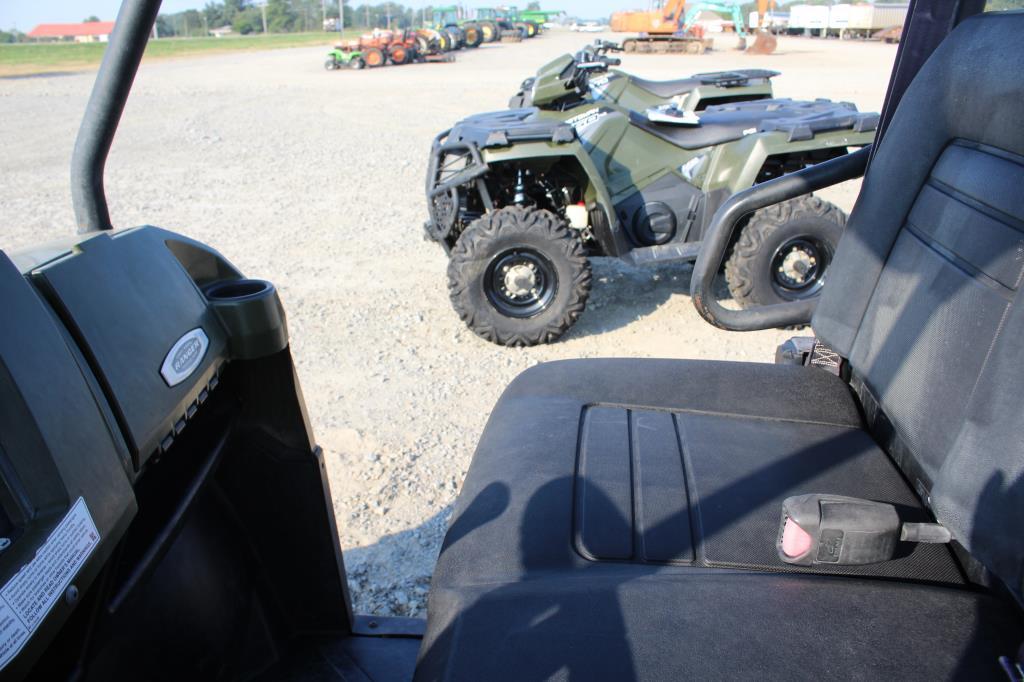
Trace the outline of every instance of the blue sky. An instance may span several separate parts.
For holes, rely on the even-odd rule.
[[[40,23],[59,23],[78,22],[90,15],[95,15],[104,20],[114,20],[121,0],[0,0],[0,29],[16,28],[27,32]],[[543,0],[542,7],[562,8],[571,14],[587,17],[608,16],[614,9],[647,7],[647,0]],[[206,0],[164,0],[162,7],[163,12],[175,12],[192,8],[203,8]],[[420,7],[431,3],[425,0],[406,0],[406,6]],[[346,0],[347,3],[360,4],[361,0]],[[521,7],[526,5],[524,0],[518,3]],[[471,7],[477,3],[467,2]],[[375,4],[379,0],[370,0]]]

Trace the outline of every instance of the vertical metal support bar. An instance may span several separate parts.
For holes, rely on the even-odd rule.
[[[161,4],[161,0],[125,0],[118,14],[115,26],[101,64],[76,141],[71,164],[71,191],[78,233],[112,229],[103,183],[105,163],[131,87]]]

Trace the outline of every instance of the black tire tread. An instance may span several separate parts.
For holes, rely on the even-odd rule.
[[[563,221],[547,210],[509,206],[491,212],[474,221],[462,234],[452,250],[447,271],[449,292],[453,307],[461,319],[474,333],[491,342],[507,346],[529,346],[556,341],[573,325],[585,309],[592,282],[591,268],[582,243]],[[497,238],[498,233],[511,229],[527,229],[541,233],[544,237],[573,270],[574,274],[570,282],[560,282],[559,286],[569,286],[569,301],[560,314],[532,334],[518,332],[510,333],[496,327],[488,317],[468,304],[464,294],[466,287],[471,285],[465,274],[468,264],[486,257],[489,242]]]
[[[744,227],[725,265],[725,276],[729,291],[734,300],[745,308],[762,304],[753,295],[755,273],[751,269],[756,256],[773,231],[802,215],[812,215],[827,219],[845,228],[847,217],[843,211],[833,204],[813,195],[804,195],[756,211]]]

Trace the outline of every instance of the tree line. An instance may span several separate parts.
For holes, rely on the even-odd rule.
[[[239,34],[307,32],[323,30],[326,21],[335,26],[339,15],[339,0],[266,0],[265,4],[259,0],[223,0],[208,2],[202,10],[188,10],[176,13],[161,14],[158,18],[157,31],[160,36],[198,37],[207,35],[211,29],[231,27],[232,31]],[[432,8],[415,9],[396,2],[373,4],[354,4],[347,0],[344,4],[344,26],[367,29],[378,28],[409,28],[430,23]]]
[[[330,26],[337,26],[340,0],[223,0],[209,0],[202,9],[192,9],[174,13],[161,13],[157,18],[156,33],[157,37],[206,37],[212,29],[231,28],[234,33],[242,34],[307,32],[324,30],[326,20]],[[417,27],[430,24],[434,7],[412,8],[397,2],[355,4],[353,0],[344,0],[344,27],[361,29],[386,28],[401,29]],[[28,39],[22,31],[0,31],[0,43],[24,42]],[[540,6],[539,2],[523,2],[520,6]],[[99,21],[91,16],[84,21]],[[487,4],[487,0],[479,0],[480,4]],[[453,5],[458,0],[450,0]]]

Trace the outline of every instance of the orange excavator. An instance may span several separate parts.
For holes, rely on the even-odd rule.
[[[623,40],[623,49],[629,52],[679,52],[702,53],[710,44],[695,24],[696,18],[704,9],[731,14],[737,34],[741,37],[741,48],[755,54],[769,54],[775,50],[777,40],[763,28],[766,14],[777,5],[775,0],[757,0],[758,18],[754,42],[748,47],[745,39],[747,34],[741,10],[742,0],[719,0],[715,2],[696,2],[688,3],[683,0],[663,0],[655,9],[616,12],[611,16],[610,26],[613,31],[639,33],[637,37]]]

